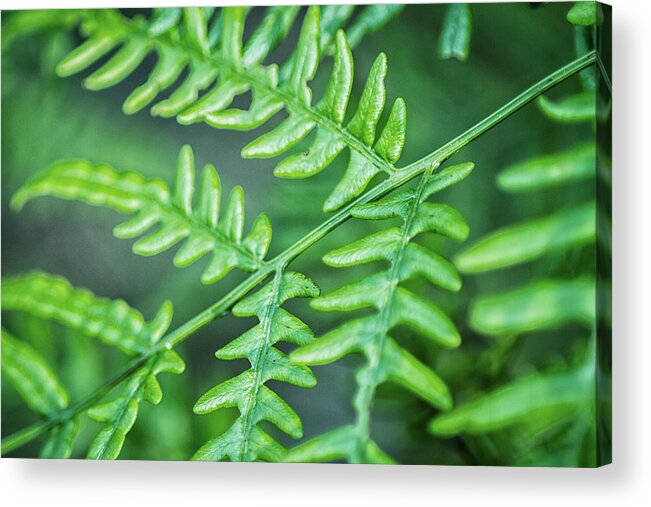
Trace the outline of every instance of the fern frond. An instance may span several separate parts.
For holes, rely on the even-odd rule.
[[[353,76],[353,61],[349,44],[342,30],[334,32],[334,68],[324,97],[313,106],[309,84],[317,70],[321,56],[333,30],[351,11],[347,6],[330,7],[325,24],[328,36],[323,38],[319,7],[312,6],[307,11],[295,51],[280,68],[276,64],[262,65],[270,51],[285,35],[296,13],[294,7],[272,7],[254,35],[244,45],[242,35],[246,11],[241,7],[224,8],[220,13],[218,44],[212,48],[209,36],[210,30],[203,8],[183,8],[183,24],[178,26],[165,23],[162,32],[158,18],[151,24],[142,18],[131,20],[113,11],[91,13],[83,25],[90,38],[61,61],[58,67],[59,74],[65,76],[80,72],[115,48],[120,48],[109,60],[85,80],[85,86],[91,89],[101,89],[113,86],[127,77],[151,51],[157,53],[159,59],[147,82],[132,93],[125,103],[125,112],[135,112],[153,101],[159,92],[171,86],[186,66],[191,70],[180,86],[166,99],[153,106],[151,114],[176,118],[183,124],[203,122],[218,128],[248,130],[261,126],[284,108],[289,116],[272,130],[253,141],[242,150],[242,156],[250,158],[267,158],[282,155],[316,128],[315,137],[309,148],[301,153],[290,155],[277,164],[274,173],[280,177],[301,178],[312,176],[325,168],[347,147],[350,152],[350,160],[343,178],[323,206],[326,211],[336,210],[362,193],[373,177],[379,173],[392,174],[405,140],[406,114],[404,101],[397,98],[386,126],[376,140],[376,132],[385,101],[384,78],[387,70],[386,55],[380,54],[370,72],[357,110],[349,122],[345,123]],[[353,34],[357,38],[398,9],[370,5],[353,25]],[[249,109],[228,108],[235,97],[250,91],[253,97]]]
[[[325,311],[351,311],[364,308],[374,308],[377,313],[350,321],[331,331],[315,342],[292,352],[291,358],[306,364],[328,364],[352,352],[361,352],[368,362],[357,374],[358,389],[354,402],[357,419],[356,426],[341,428],[299,446],[290,452],[288,459],[292,461],[310,461],[339,458],[358,463],[386,462],[391,460],[379,450],[370,435],[371,405],[377,386],[386,381],[392,381],[411,391],[439,409],[446,410],[451,407],[452,399],[447,387],[435,373],[399,345],[390,335],[396,326],[407,326],[434,343],[449,348],[459,346],[460,337],[456,327],[443,310],[399,284],[409,279],[421,277],[433,284],[451,291],[460,290],[461,281],[453,265],[441,256],[413,242],[414,238],[422,233],[433,232],[460,241],[468,236],[468,227],[460,213],[450,206],[426,202],[431,195],[467,177],[475,166],[469,163],[450,167],[432,175],[426,174],[416,189],[408,190],[372,203],[357,206],[352,211],[353,217],[370,220],[381,220],[399,216],[403,226],[389,228],[331,252],[324,257],[326,264],[337,267],[352,266],[379,260],[389,261],[388,269],[341,288],[312,302],[314,308]]]
[[[23,311],[39,318],[54,320],[89,337],[95,337],[131,356],[144,354],[160,339],[169,327],[172,317],[172,304],[166,301],[151,322],[147,323],[141,314],[123,301],[100,298],[85,289],[74,288],[66,279],[41,272],[33,272],[4,280],[2,284],[2,309],[6,311]],[[180,357],[172,349],[165,349],[152,357],[114,389],[110,401],[104,401],[88,410],[89,417],[106,424],[90,446],[88,457],[96,459],[114,459],[118,456],[127,433],[135,422],[139,401],[144,399],[155,405],[160,402],[162,395],[156,376],[159,372],[182,373],[185,367]],[[74,436],[74,425],[64,423],[45,447],[54,452]]]
[[[311,280],[299,273],[279,270],[272,281],[257,292],[236,304],[232,311],[238,317],[257,316],[259,324],[216,352],[216,357],[224,360],[247,359],[252,366],[243,373],[216,386],[204,394],[195,404],[194,413],[206,414],[225,407],[237,407],[240,414],[236,421],[226,432],[205,444],[192,459],[217,461],[227,459],[234,461],[282,461],[286,450],[257,424],[262,421],[270,422],[293,438],[301,438],[302,426],[300,418],[286,402],[265,385],[269,380],[283,381],[302,387],[313,387],[317,380],[307,367],[295,363],[273,346],[281,341],[303,346],[313,341],[314,335],[306,324],[280,306],[287,300],[298,297],[316,297],[320,290]]]
[[[429,430],[437,436],[490,435],[490,444],[500,446],[500,432],[509,432],[505,444],[515,447],[514,463],[526,465],[559,465],[548,461],[551,445],[563,448],[553,453],[568,467],[595,463],[594,456],[583,456],[583,442],[589,442],[587,449],[594,449],[595,393],[594,329],[596,316],[596,282],[593,273],[579,273],[568,279],[539,279],[498,294],[481,295],[472,302],[469,317],[470,326],[482,334],[515,340],[523,334],[550,330],[572,324],[593,331],[585,359],[579,366],[557,368],[519,378],[479,396],[430,422]],[[482,273],[544,258],[559,252],[568,253],[596,243],[596,202],[589,200],[544,216],[504,227],[478,240],[454,260],[458,268],[465,273]],[[497,185],[508,193],[540,192],[596,178],[596,144],[591,142],[559,152],[515,163],[498,174]],[[558,123],[595,122],[595,91],[587,91],[555,102],[541,96],[538,102],[544,114]]]
[[[491,335],[519,334],[535,330],[552,328],[572,322],[592,326],[595,316],[595,277],[580,277],[570,280],[541,280],[498,295],[481,296],[472,304],[469,321],[472,327],[480,332]],[[557,252],[563,252],[593,244],[596,237],[596,206],[593,200],[542,217],[504,227],[480,239],[456,257],[455,262],[460,271],[467,273],[483,273],[533,261]],[[497,183],[500,188],[511,193],[539,191],[596,177],[595,162],[595,143],[588,143],[557,153],[515,163],[498,174]]]
[[[18,211],[29,201],[42,195],[81,201],[91,205],[107,207],[123,213],[136,214],[132,218],[114,228],[114,235],[119,238],[133,238],[142,236],[155,226],[160,226],[134,243],[133,250],[137,255],[151,256],[167,250],[184,239],[183,244],[174,257],[174,264],[180,268],[194,263],[208,253],[212,258],[200,277],[203,284],[214,283],[236,267],[245,271],[254,271],[260,267],[269,247],[272,232],[268,217],[264,214],[258,215],[248,235],[244,238],[244,195],[241,187],[235,187],[231,192],[224,210],[220,215],[222,189],[218,174],[211,164],[204,167],[196,207],[193,203],[195,191],[195,170],[192,150],[186,144],[179,153],[175,191],[171,193],[166,183],[159,179],[146,179],[136,172],[120,172],[107,165],[78,160],[58,162],[19,189],[12,199],[12,207]]]
[[[66,408],[69,403],[69,395],[50,366],[37,350],[27,343],[15,337],[2,327],[2,371],[9,382],[21,396],[29,408],[40,415],[48,416]],[[43,458],[68,458],[72,450],[72,445],[78,431],[79,425],[78,418],[73,418],[54,427],[44,445],[39,456]]]

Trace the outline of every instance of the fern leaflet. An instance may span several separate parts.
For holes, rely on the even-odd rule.
[[[565,418],[570,417],[583,410],[590,407],[594,386],[594,363],[587,361],[566,371],[551,371],[533,374],[519,378],[484,395],[439,416],[430,423],[429,428],[435,435],[452,436],[460,433],[477,434],[492,432],[520,424],[528,423],[547,417],[558,418],[559,414]]]
[[[466,3],[452,3],[447,6],[446,12],[443,23],[443,27],[439,38],[437,50],[437,56],[441,59],[447,59],[454,58],[461,61],[465,61],[469,55],[472,30],[472,10],[470,5]]]
[[[323,311],[351,311],[372,306],[378,312],[341,325],[315,342],[292,353],[291,358],[305,364],[328,364],[352,352],[362,352],[368,362],[357,374],[358,389],[354,401],[357,420],[355,426],[346,426],[320,436],[292,450],[287,458],[292,461],[322,461],[340,458],[356,463],[387,463],[393,461],[371,440],[370,429],[371,406],[377,386],[388,380],[395,382],[442,410],[448,410],[452,404],[451,395],[442,380],[431,370],[399,345],[389,334],[393,328],[404,324],[434,342],[445,347],[457,347],[460,342],[460,337],[453,323],[442,310],[399,284],[409,279],[421,276],[433,284],[452,291],[460,290],[461,281],[453,265],[442,257],[412,241],[418,234],[434,232],[456,240],[464,240],[468,234],[468,226],[458,211],[446,205],[429,203],[427,199],[433,194],[465,178],[473,169],[473,164],[460,164],[434,174],[426,173],[416,189],[404,191],[376,202],[355,207],[352,212],[353,217],[370,220],[400,217],[404,224],[400,227],[389,228],[331,252],[323,258],[326,263],[335,267],[350,266],[381,260],[389,261],[389,269],[346,286],[313,301],[312,306]]]
[[[301,345],[311,343],[315,337],[307,325],[281,307],[286,300],[297,297],[316,297],[320,290],[311,280],[296,272],[278,270],[272,281],[257,292],[236,304],[232,311],[234,315],[241,317],[257,316],[260,323],[218,351],[215,355],[220,359],[247,359],[252,367],[239,375],[216,386],[203,395],[196,403],[194,410],[196,414],[205,414],[224,407],[237,407],[240,413],[236,421],[226,432],[205,444],[195,455],[193,459],[218,461],[227,458],[233,461],[282,461],[286,451],[282,446],[257,425],[262,421],[269,421],[293,438],[300,438],[302,434],[302,425],[299,417],[289,405],[264,384],[270,380],[285,381],[301,387],[313,387],[317,380],[307,367],[296,364],[274,346],[279,340]]]

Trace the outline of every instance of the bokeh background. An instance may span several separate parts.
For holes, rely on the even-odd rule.
[[[202,263],[181,270],[172,267],[173,250],[149,259],[131,254],[131,242],[112,238],[111,229],[121,218],[111,211],[53,199],[35,200],[18,215],[9,210],[8,201],[20,185],[58,158],[85,158],[173,181],[177,151],[186,143],[193,147],[198,166],[211,162],[219,170],[225,190],[241,184],[246,192],[247,225],[258,212],[267,212],[275,229],[270,255],[282,250],[324,220],[321,205],[344,170],[347,156],[342,156],[327,170],[308,180],[279,180],[272,175],[274,161],[243,160],[238,152],[261,132],[240,133],[216,130],[204,125],[180,126],[173,120],[151,117],[145,110],[129,118],[121,112],[121,103],[134,87],[144,81],[155,60],[151,58],[127,80],[108,91],[92,92],[81,88],[82,76],[60,80],[54,73],[54,64],[80,40],[76,33],[52,31],[23,38],[2,49],[2,277],[36,268],[59,275],[104,297],[123,298],[149,320],[165,298],[174,301],[174,328],[228,292],[244,275],[234,272],[216,284],[204,287],[199,281]],[[407,140],[402,163],[412,162],[436,149],[541,78],[575,58],[573,32],[566,19],[568,3],[474,4],[471,52],[467,62],[436,59],[436,47],[445,5],[410,5],[382,30],[366,37],[354,52],[356,76],[352,97],[359,97],[365,76],[379,50],[388,53],[387,105],[400,95],[406,100],[408,113]],[[563,126],[546,119],[532,103],[454,156],[451,162],[473,161],[477,168],[469,179],[436,197],[463,212],[471,228],[470,243],[498,227],[549,212],[573,202],[581,202],[594,190],[556,189],[539,194],[513,195],[502,193],[494,183],[497,172],[515,161],[567,148],[594,135],[590,126]],[[121,459],[188,459],[203,443],[229,427],[236,411],[222,410],[205,417],[192,414],[192,405],[207,389],[245,369],[245,362],[216,360],[213,352],[249,328],[255,321],[227,316],[200,330],[177,349],[188,365],[183,376],[160,375],[165,399],[156,408],[145,403],[122,452]],[[459,350],[443,353],[404,333],[403,344],[440,372],[459,401],[520,375],[566,361],[573,353],[572,328],[522,338],[510,353],[511,368],[497,376],[470,365],[494,343],[467,327],[468,303],[479,294],[508,288],[552,269],[560,259],[478,277],[465,277],[462,293],[452,295],[432,289],[427,293],[453,316],[464,340]],[[509,457],[459,439],[438,439],[424,431],[435,410],[404,391],[388,385],[381,387],[374,410],[374,437],[383,449],[402,463],[473,464],[508,464]],[[5,314],[2,324],[24,339],[34,336],[39,349],[56,367],[72,398],[78,399],[120,369],[126,359],[98,342],[77,336],[60,326]],[[319,384],[307,391],[284,383],[273,386],[301,416],[307,438],[353,420],[354,369],[362,358],[347,358],[335,364],[314,368]],[[350,220],[291,264],[293,269],[309,274],[326,292],[362,276],[367,268],[333,270],[319,261],[324,253],[372,231],[372,224]],[[2,383],[2,437],[36,420],[7,382]],[[293,300],[287,307],[311,325],[318,337],[348,316],[316,312],[303,300]],[[98,428],[86,418],[72,457],[83,457],[83,451]],[[557,86],[549,96],[561,96],[581,90],[578,77]],[[332,60],[325,59],[314,83],[316,97],[324,88]],[[433,238],[425,240],[452,257],[462,246]],[[17,450],[12,456],[36,456],[39,442]],[[285,54],[295,43],[296,30],[277,54]],[[293,443],[273,428],[268,430],[286,445]],[[3,12],[4,23],[13,13]]]

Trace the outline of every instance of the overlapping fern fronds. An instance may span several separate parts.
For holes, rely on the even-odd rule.
[[[283,340],[303,347],[314,340],[314,335],[305,323],[281,307],[286,300],[298,297],[316,297],[320,290],[311,280],[299,273],[279,270],[273,280],[256,293],[237,303],[231,312],[238,317],[257,316],[259,324],[216,352],[217,358],[229,360],[245,358],[251,363],[250,369],[216,386],[204,394],[195,404],[194,411],[198,414],[205,414],[224,407],[238,407],[239,417],[226,432],[205,444],[195,455],[193,459],[217,461],[227,459],[231,461],[281,461],[286,454],[285,448],[257,425],[262,421],[269,421],[293,438],[299,438],[303,435],[301,420],[291,407],[265,384],[270,380],[283,381],[302,387],[313,387],[317,381],[309,368],[295,363],[273,345]]]
[[[88,290],[75,288],[64,278],[40,272],[33,272],[2,280],[2,310],[25,312],[38,318],[55,321],[86,336],[95,337],[132,357],[142,354],[151,348],[168,329],[172,318],[172,306],[169,301],[164,303],[152,321],[146,322],[140,313],[121,300],[114,301],[97,297]],[[162,400],[162,392],[156,376],[162,372],[183,373],[185,366],[181,358],[170,348],[155,354],[111,392],[108,399],[103,399],[87,411],[88,416],[104,425],[92,442],[88,451],[88,457],[94,459],[115,459],[119,454],[127,434],[135,422],[140,401],[145,400],[156,405]],[[24,389],[31,386],[26,394],[26,402],[41,414],[52,415],[67,406],[67,396],[45,362],[30,347],[15,340],[3,330],[3,368],[10,368],[11,377],[27,382],[22,384]],[[42,453],[50,457],[69,457],[77,429],[78,418],[71,418],[54,427]],[[5,356],[5,342],[8,346]]]
[[[236,267],[249,272],[259,269],[268,250],[272,232],[268,218],[264,213],[258,216],[248,234],[244,238],[244,192],[239,186],[232,190],[223,211],[221,211],[222,190],[218,174],[212,165],[205,165],[201,179],[198,201],[195,206],[193,202],[195,191],[195,170],[192,149],[186,145],[180,151],[177,168],[176,186],[172,194],[165,182],[157,178],[146,179],[138,173],[130,171],[120,172],[105,164],[93,164],[84,160],[59,161],[24,185],[12,198],[12,207],[18,210],[35,197],[48,196],[81,201],[91,205],[107,207],[123,213],[136,214],[132,218],[114,228],[114,234],[119,238],[133,238],[142,236],[155,226],[160,227],[137,240],[132,247],[135,254],[148,256],[158,254],[185,240],[174,257],[174,264],[179,267],[189,266],[209,253],[211,259],[201,276],[201,281],[207,284],[216,282]]]
[[[139,237],[158,223],[160,228],[138,240],[133,247],[135,253],[149,256],[168,249],[184,239],[173,260],[177,266],[189,265],[209,253],[213,256],[202,276],[202,282],[214,282],[235,266],[247,271],[260,270],[271,239],[271,229],[267,216],[263,214],[257,218],[250,233],[243,239],[244,217],[243,191],[238,186],[232,191],[224,213],[220,215],[221,186],[216,172],[210,164],[204,168],[198,204],[193,204],[195,175],[192,150],[186,145],[180,152],[175,190],[172,194],[165,183],[157,179],[146,180],[136,172],[119,172],[110,167],[82,161],[59,162],[20,189],[14,196],[13,205],[18,208],[37,196],[53,196],[107,207],[123,212],[136,213],[135,217],[117,226],[114,231],[117,237]],[[232,310],[235,315],[245,317],[257,315],[260,324],[218,352],[219,359],[249,358],[252,367],[242,374],[215,387],[197,402],[195,412],[201,414],[223,407],[238,406],[241,416],[228,432],[207,443],[196,455],[197,459],[248,461],[260,459],[276,461],[282,459],[285,450],[256,424],[268,419],[296,439],[302,435],[300,419],[288,405],[264,384],[269,380],[281,380],[305,387],[312,387],[317,381],[306,367],[295,364],[272,345],[282,340],[305,346],[314,337],[308,327],[280,306],[288,299],[298,297],[315,297],[319,292],[315,284],[303,275],[279,268],[273,281],[255,294],[237,303]],[[142,386],[149,386],[148,376],[167,364],[151,359],[144,368],[124,382],[115,400],[90,410],[88,415],[103,421],[111,417],[121,399],[129,402],[120,406],[120,421],[113,425],[119,432],[132,426],[137,405],[130,401]],[[97,333],[100,338],[121,348],[128,353],[145,353],[154,343],[142,342],[135,333],[131,340],[108,330]],[[52,292],[56,316],[66,319],[65,306],[77,304],[58,293]],[[137,312],[129,309],[127,323],[137,322]],[[39,311],[46,312],[50,306],[41,297]],[[145,398],[155,401],[155,392],[144,391]]]
[[[385,101],[386,55],[380,54],[371,69],[357,109],[347,122],[347,107],[354,77],[353,61],[348,40],[356,43],[367,28],[379,25],[400,9],[393,6],[369,6],[351,26],[349,40],[339,28],[352,12],[350,5],[325,7],[322,18],[318,6],[307,9],[295,50],[281,66],[264,63],[270,53],[286,36],[298,11],[295,6],[271,7],[254,34],[244,43],[243,32],[247,9],[242,7],[226,7],[214,14],[202,8],[166,9],[150,21],[143,18],[129,19],[115,11],[93,11],[82,16],[82,30],[89,38],[59,63],[57,72],[64,77],[82,71],[113,50],[119,48],[106,62],[85,79],[85,86],[91,89],[103,89],[117,84],[135,70],[149,53],[156,52],[158,60],[146,83],[134,90],[125,102],[124,112],[133,113],[153,102],[160,92],[172,86],[185,68],[190,70],[172,94],[152,107],[152,115],[175,117],[183,124],[204,122],[215,127],[242,130],[257,128],[284,109],[288,116],[277,126],[242,149],[243,157],[266,158],[284,154],[314,130],[314,139],[306,150],[289,155],[275,166],[275,175],[299,179],[311,176],[326,168],[345,148],[350,151],[349,168],[324,205],[326,211],[336,210],[363,192],[375,174],[393,174],[404,143],[406,123],[406,109],[403,99],[396,99],[386,124],[378,138],[376,132]],[[328,87],[323,97],[314,104],[309,83],[316,73],[322,54],[332,47],[334,64]],[[252,92],[252,101],[247,109],[230,108],[234,97]]]
[[[452,398],[445,384],[432,370],[403,348],[390,335],[397,326],[407,326],[437,345],[450,348],[460,345],[460,336],[454,324],[442,309],[399,284],[407,280],[422,277],[432,284],[451,291],[460,290],[461,281],[453,265],[441,256],[413,241],[420,233],[433,232],[462,242],[467,236],[469,229],[460,213],[449,205],[427,202],[431,195],[465,178],[473,170],[473,164],[460,164],[433,174],[429,172],[424,175],[416,189],[404,191],[373,203],[356,206],[351,213],[354,217],[367,220],[383,220],[398,216],[402,221],[402,226],[388,228],[329,253],[323,258],[327,264],[337,267],[352,266],[380,260],[389,262],[388,269],[341,288],[312,302],[312,306],[323,311],[352,311],[364,308],[373,308],[377,311],[369,316],[358,318],[335,328],[312,344],[301,348],[290,355],[296,361],[308,364],[328,364],[350,353],[361,352],[368,362],[357,374],[357,390],[354,401],[356,423],[319,436],[293,449],[287,458],[292,461],[325,461],[342,458],[354,463],[387,463],[392,461],[374,442],[370,433],[371,410],[377,386],[386,381],[395,382],[441,410],[449,410],[452,405]]]

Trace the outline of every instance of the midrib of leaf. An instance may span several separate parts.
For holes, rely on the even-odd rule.
[[[270,344],[271,331],[273,316],[279,304],[279,298],[281,289],[282,277],[284,270],[281,268],[276,271],[273,282],[273,294],[272,299],[267,306],[261,319],[264,337],[264,341],[263,345],[258,352],[252,364],[251,368],[254,372],[254,385],[249,394],[246,409],[242,415],[242,421],[244,438],[239,451],[241,461],[250,461],[249,452],[249,436],[253,426],[252,420],[252,416],[258,401],[258,394],[262,383],[261,378]]]
[[[256,271],[222,298],[162,338],[147,351],[127,365],[125,369],[91,393],[66,409],[4,438],[2,442],[1,453],[5,454],[33,440],[61,422],[65,422],[95,403],[120,382],[136,371],[151,357],[164,348],[170,348],[186,339],[199,329],[222,315],[246,294],[264,280],[271,272],[288,263],[308,248],[348,219],[354,207],[374,200],[401,186],[429,168],[433,171],[443,162],[474,140],[506,119],[549,89],[596,62],[596,51],[591,51],[555,71],[536,83],[470,128],[430,154],[400,170],[343,208]]]
[[[381,158],[369,147],[356,138],[342,125],[338,125],[329,118],[321,114],[316,106],[310,107],[298,100],[295,96],[285,92],[279,87],[271,87],[245,68],[238,68],[216,54],[204,54],[182,40],[172,40],[168,34],[150,35],[147,30],[136,25],[133,21],[121,17],[117,19],[111,18],[110,21],[115,23],[121,32],[145,38],[155,44],[180,48],[195,61],[211,64],[224,76],[235,75],[239,79],[248,83],[252,88],[274,97],[285,105],[286,109],[310,118],[321,127],[338,137],[349,147],[359,153],[371,163],[389,175],[398,170]],[[105,17],[98,21],[104,23],[109,22]],[[96,16],[94,10],[91,15]]]
[[[360,385],[355,397],[354,405],[357,412],[357,420],[355,426],[355,432],[357,440],[352,460],[356,463],[364,463],[364,458],[367,445],[370,440],[370,430],[371,412],[381,367],[381,358],[390,326],[391,312],[393,307],[396,290],[400,281],[399,276],[401,265],[406,248],[410,240],[409,234],[414,218],[419,207],[427,179],[434,169],[430,167],[423,175],[412,198],[413,200],[407,216],[400,229],[400,242],[389,271],[389,289],[384,301],[377,314],[377,318],[380,324],[377,331],[377,346],[372,349],[373,353],[368,359],[369,366],[372,373],[369,378],[373,381]]]

